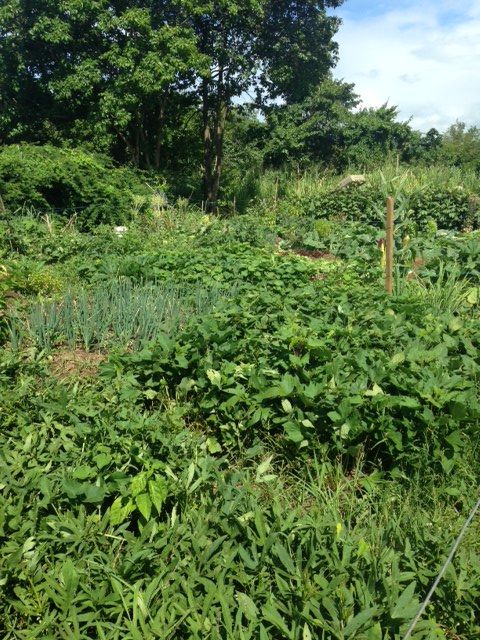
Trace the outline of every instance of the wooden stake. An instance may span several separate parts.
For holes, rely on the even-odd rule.
[[[385,248],[386,254],[385,288],[388,294],[393,294],[393,264],[394,242],[394,199],[390,196],[387,200],[386,236],[386,244]]]

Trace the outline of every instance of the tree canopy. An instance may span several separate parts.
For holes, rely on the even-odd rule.
[[[0,141],[61,141],[86,143],[144,168],[160,169],[166,162],[162,150],[170,130],[180,126],[186,110],[192,108],[201,114],[199,132],[203,145],[204,191],[206,200],[213,208],[217,199],[223,162],[223,145],[226,120],[234,101],[247,92],[254,92],[259,107],[275,96],[292,102],[306,96],[312,87],[326,76],[336,61],[337,48],[333,40],[339,21],[325,10],[340,5],[340,0],[121,0],[110,2],[99,0],[38,0],[34,1],[6,0],[0,10],[0,75],[2,90],[2,114],[0,122]]]
[[[376,109],[361,109],[353,84],[333,78],[332,72],[339,56],[335,37],[340,21],[334,12],[341,0],[5,0],[0,5],[0,145],[19,142],[76,146],[110,155],[115,161],[151,171],[181,173],[190,188],[202,174],[202,198],[210,211],[215,209],[221,196],[221,181],[225,166],[225,149],[240,163],[237,172],[226,169],[231,178],[255,163],[276,167],[286,164],[324,163],[340,170],[352,165],[370,166],[392,155],[407,161],[436,159],[474,168],[480,167],[479,130],[457,122],[443,136],[434,129],[423,135],[412,129],[410,122],[400,122],[398,108],[386,104]]]

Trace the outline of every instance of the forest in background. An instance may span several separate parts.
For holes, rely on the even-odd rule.
[[[103,153],[117,163],[163,176],[175,194],[205,205],[207,211],[230,208],[238,193],[255,195],[259,177],[265,169],[292,169],[298,173],[312,166],[331,172],[367,171],[389,161],[414,164],[443,164],[477,170],[480,166],[480,128],[456,122],[443,134],[435,129],[422,133],[413,129],[409,122],[399,120],[397,107],[386,104],[378,108],[362,108],[353,84],[332,77],[339,53],[335,38],[340,22],[334,10],[342,3],[338,0],[226,0],[219,2],[200,0],[146,0],[113,2],[64,0],[60,3],[41,0],[34,3],[5,0],[0,9],[0,146],[20,143],[49,144]]]

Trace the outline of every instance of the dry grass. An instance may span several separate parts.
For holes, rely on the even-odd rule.
[[[107,357],[105,354],[97,352],[88,352],[79,348],[73,350],[65,348],[61,348],[52,354],[50,367],[53,375],[60,380],[64,380],[72,378],[91,378],[96,376],[100,365]]]

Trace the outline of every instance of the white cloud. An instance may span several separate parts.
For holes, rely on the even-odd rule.
[[[380,3],[376,16],[370,12],[362,14],[361,8],[365,0],[348,0],[342,9],[343,24],[337,37],[340,47],[340,59],[335,75],[355,84],[365,107],[376,107],[387,102],[398,105],[402,119],[413,117],[411,125],[425,131],[434,126],[442,130],[457,119],[463,120],[470,124],[480,124],[480,0],[409,0],[405,0],[403,9],[399,7],[399,2]]]

